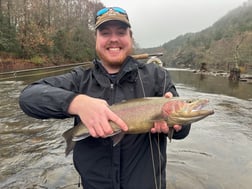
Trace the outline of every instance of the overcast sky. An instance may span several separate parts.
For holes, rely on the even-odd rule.
[[[191,32],[198,32],[210,26],[231,10],[240,6],[248,0],[99,0],[106,6],[119,6],[127,11],[132,27],[134,37],[137,43],[143,48],[159,46],[177,37],[177,36]]]

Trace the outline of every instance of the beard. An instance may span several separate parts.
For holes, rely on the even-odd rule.
[[[97,51],[98,58],[99,57],[103,64],[106,64],[107,66],[114,67],[120,67],[123,63],[126,58],[130,55],[132,54],[133,50],[133,48],[129,48],[127,51],[120,53],[117,55],[113,56],[113,54],[105,53],[101,53],[103,52]]]

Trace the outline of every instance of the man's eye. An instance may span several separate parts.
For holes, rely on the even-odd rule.
[[[103,35],[109,35],[109,32],[104,31],[100,33]]]
[[[121,35],[125,35],[126,32],[124,30],[122,31],[118,31],[118,34]]]

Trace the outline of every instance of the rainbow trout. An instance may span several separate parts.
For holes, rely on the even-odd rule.
[[[114,112],[127,124],[128,128],[127,132],[122,131],[115,123],[111,122],[109,123],[113,129],[114,133],[107,137],[111,137],[115,146],[122,139],[124,134],[138,134],[145,133],[149,132],[153,125],[155,121],[159,121],[163,120],[166,121],[168,126],[172,128],[175,124],[182,125],[186,125],[200,120],[215,112],[212,110],[203,110],[203,107],[208,104],[208,99],[185,99],[177,97],[170,98],[160,97],[151,97],[149,98],[144,98],[134,99],[126,101],[110,106],[110,109]],[[70,153],[74,146],[76,141],[82,140],[90,136],[89,132],[86,126],[81,123],[63,133],[63,137],[64,137],[67,143],[66,151],[65,152],[67,156]],[[172,137],[170,134],[170,139]]]

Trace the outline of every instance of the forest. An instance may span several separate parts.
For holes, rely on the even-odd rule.
[[[235,67],[239,67],[242,72],[248,72],[252,73],[252,0],[247,0],[244,4],[230,11],[211,26],[195,33],[186,33],[185,35],[181,35],[170,41],[166,42],[160,47],[142,50],[145,51],[162,51],[164,54],[162,60],[167,67],[175,67],[196,69],[200,69],[202,64],[207,65],[209,70],[219,70],[228,71]]]
[[[20,59],[31,62],[35,64],[43,64],[48,63],[57,64],[87,61],[94,57],[94,47],[95,43],[94,36],[94,20],[96,12],[104,6],[99,0],[0,0],[0,62],[10,62],[14,59]]]

